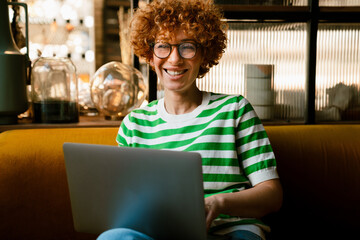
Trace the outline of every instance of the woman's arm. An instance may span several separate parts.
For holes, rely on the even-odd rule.
[[[209,229],[212,221],[220,214],[224,214],[248,218],[260,218],[269,213],[279,210],[282,204],[282,196],[283,198],[282,188],[279,179],[272,179],[260,183],[251,188],[239,192],[231,193],[218,194],[205,198],[206,221],[208,230]]]

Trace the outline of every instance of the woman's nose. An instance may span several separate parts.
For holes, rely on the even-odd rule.
[[[172,63],[182,63],[183,59],[180,55],[176,46],[174,47],[173,47],[171,52],[168,58],[168,61]]]

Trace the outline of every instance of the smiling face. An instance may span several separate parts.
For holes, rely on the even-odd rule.
[[[157,57],[154,54],[153,57],[150,61],[151,66],[154,68],[156,73],[164,87],[165,91],[172,91],[182,93],[193,90],[197,88],[195,82],[199,72],[200,66],[203,60],[201,49],[198,49],[195,56],[193,58],[189,59],[182,58],[179,54],[177,46],[173,46],[170,55],[167,57],[162,59]],[[159,39],[155,42],[167,42],[173,45],[179,44],[185,42],[194,42],[194,40],[190,37],[182,30],[177,30],[174,35],[174,38],[168,41],[163,41]]]

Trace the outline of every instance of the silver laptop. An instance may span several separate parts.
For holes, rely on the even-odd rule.
[[[166,239],[206,239],[206,231],[201,156],[196,153],[136,148],[121,147],[102,145],[71,143],[64,143],[63,147],[75,230],[81,232],[99,234],[109,229],[121,227],[130,228],[146,234],[157,240]]]

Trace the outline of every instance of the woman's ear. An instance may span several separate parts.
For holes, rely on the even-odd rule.
[[[155,71],[155,68],[153,59],[154,58],[150,59],[149,64],[152,70]]]

